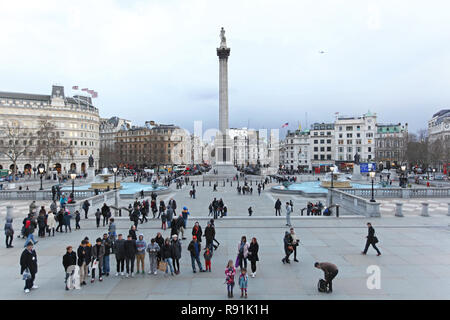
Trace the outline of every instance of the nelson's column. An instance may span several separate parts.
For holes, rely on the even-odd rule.
[[[217,55],[219,58],[219,128],[220,132],[216,135],[215,142],[215,156],[216,162],[213,168],[217,172],[217,176],[228,177],[232,177],[236,175],[237,171],[232,162],[232,144],[228,133],[229,125],[228,114],[229,116],[228,107],[228,58],[230,55],[230,48],[227,48],[224,28],[222,26],[220,34],[221,41],[220,46],[217,50]]]

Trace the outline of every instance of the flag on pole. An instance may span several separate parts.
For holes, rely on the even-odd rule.
[[[84,88],[80,90],[84,91],[88,91],[90,89],[86,88]]]
[[[78,90],[80,88],[77,86],[72,86],[73,91],[74,90]]]
[[[290,124],[288,122],[284,123],[281,127],[282,128],[284,128],[288,126]]]

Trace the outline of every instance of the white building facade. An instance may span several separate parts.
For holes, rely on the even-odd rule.
[[[359,117],[337,116],[335,122],[335,150],[334,155],[335,161],[339,168],[342,169],[348,168],[353,166],[355,153],[358,153],[360,157],[360,162],[374,162],[375,158],[375,138],[377,118],[376,114],[369,112]]]
[[[11,143],[8,139],[8,128],[15,127],[27,130],[30,139],[18,136],[18,142],[27,146],[27,152],[17,159],[17,171],[27,173],[36,172],[35,168],[43,166],[47,172],[54,171],[61,173],[67,173],[72,170],[78,173],[87,173],[88,160],[91,155],[94,159],[94,167],[98,169],[99,149],[99,110],[93,105],[90,97],[76,95],[72,97],[66,97],[64,93],[64,87],[53,85],[51,95],[5,92],[0,92],[0,148],[3,152],[0,156],[0,169],[10,169],[14,168],[11,160],[3,153],[8,151],[7,145]],[[62,151],[52,158],[47,169],[47,159],[41,154],[36,154],[37,146],[42,142],[37,139],[32,140],[31,136],[35,137],[43,122],[50,123],[56,127],[52,135],[52,140],[60,146],[67,146],[67,150]]]

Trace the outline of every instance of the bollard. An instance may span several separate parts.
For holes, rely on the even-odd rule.
[[[250,184],[252,187],[252,180],[250,180]]]
[[[196,181],[196,185],[198,188],[198,181]]]
[[[447,216],[450,216],[450,203],[448,203],[448,212]]]
[[[230,181],[230,185],[232,188],[232,181]],[[449,207],[450,209],[450,205],[449,203]]]
[[[209,185],[211,188],[211,181],[209,181]]]
[[[336,205],[336,217],[339,217],[339,205]]]
[[[428,208],[429,204],[425,202],[420,203],[422,204],[422,209],[421,216],[425,217],[429,217],[430,216],[428,210]]]
[[[403,217],[402,209],[403,203],[396,203],[396,207],[395,216],[399,217]]]
[[[119,217],[123,216],[121,214],[122,210],[123,209],[119,208]]]
[[[225,187],[225,179],[223,182],[223,187]]]
[[[203,180],[202,185],[204,188],[204,182]]]

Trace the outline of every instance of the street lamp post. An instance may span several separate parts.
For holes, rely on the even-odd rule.
[[[38,168],[40,175],[40,189],[38,190],[43,190],[43,177],[44,169],[41,165],[41,167],[39,167],[39,170]]]
[[[334,186],[334,175],[335,167],[333,166],[330,167],[331,173],[331,188],[335,187]]]
[[[406,166],[404,163],[401,167],[402,172],[402,176],[403,176],[402,178],[403,182],[402,180],[402,185],[405,184],[406,186]]]
[[[118,189],[116,187],[116,179],[117,167],[115,167],[111,170],[113,170],[114,176],[114,190]]]
[[[372,170],[369,174],[371,178],[371,198],[370,202],[376,202],[374,198],[374,179],[376,172]]]
[[[74,182],[76,178],[76,172],[75,174],[74,172],[70,174],[70,177],[72,181],[72,199],[73,201],[75,197],[74,194]]]

